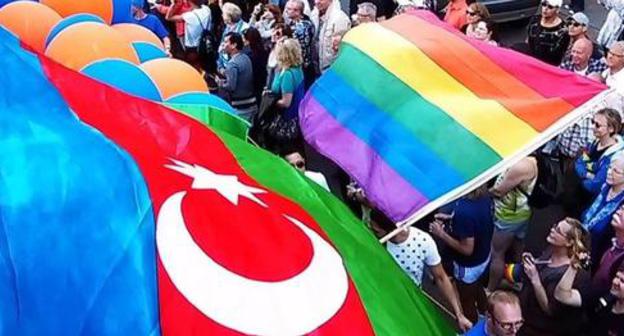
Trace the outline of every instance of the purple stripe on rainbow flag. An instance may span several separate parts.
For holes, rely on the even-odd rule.
[[[427,11],[415,11],[408,14],[416,19],[420,19],[438,28],[443,28],[448,32],[460,37],[482,53],[510,74],[517,78],[546,98],[559,97],[565,100],[576,107],[580,106],[595,95],[595,89],[596,83],[580,76],[573,78],[566,76],[566,85],[554,85],[550,80],[544,80],[563,74],[568,75],[567,71],[553,67],[545,67],[542,61],[529,57],[509,49],[494,46],[469,38],[462,34],[458,34],[456,29],[441,21],[431,13]]]
[[[398,174],[373,150],[365,143],[345,128],[329,114],[321,104],[316,101],[312,95],[306,95],[301,104],[306,107],[306,113],[302,117],[300,121],[302,129],[315,129],[309,125],[323,125],[324,133],[332,134],[331,138],[321,136],[317,137],[313,132],[304,133],[307,142],[322,154],[332,158],[342,168],[349,172],[354,179],[361,185],[366,185],[371,192],[367,196],[373,203],[388,211],[387,215],[394,220],[398,221],[405,218],[429,202],[425,196],[411,186],[403,177]],[[344,144],[341,146],[335,146],[336,143]]]

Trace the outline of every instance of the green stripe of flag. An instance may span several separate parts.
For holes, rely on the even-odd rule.
[[[376,334],[397,336],[416,335],[422,336],[433,335],[451,335],[456,334],[437,309],[421,292],[400,268],[363,223],[356,219],[349,209],[335,197],[299,173],[279,158],[222,132],[217,133],[245,171],[259,183],[271,190],[299,204],[314,218],[330,239],[341,255],[363,303]]]
[[[429,148],[452,167],[468,179],[476,176],[501,160],[500,156],[481,140],[458,123],[441,109],[425,99],[386,69],[355,47],[347,43],[343,43],[341,47],[341,55],[332,66],[332,71],[350,85],[352,89],[409,131],[417,139]],[[392,90],[385,90],[379,88],[392,88]],[[453,146],[453,150],[448,149]]]
[[[224,131],[240,139],[246,140],[248,132],[250,126],[248,122],[237,116],[231,114],[209,105],[170,103],[165,103],[165,105],[189,116],[212,128]]]

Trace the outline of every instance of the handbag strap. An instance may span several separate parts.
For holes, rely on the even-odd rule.
[[[199,16],[195,10],[192,11],[192,12],[198,19],[199,24],[202,29],[202,33],[203,32],[207,31],[207,27],[204,27],[204,25],[202,23],[201,17]]]

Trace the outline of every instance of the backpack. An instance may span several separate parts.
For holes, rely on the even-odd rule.
[[[558,158],[538,152],[532,156],[536,159],[538,172],[537,175],[537,180],[532,193],[528,197],[528,204],[534,208],[543,208],[559,200],[560,197],[563,192],[563,181],[564,179],[562,166],[560,161]]]
[[[209,61],[213,59],[216,60],[218,49],[218,43],[215,35],[212,28],[211,30],[208,24],[205,28],[202,22],[200,16],[195,12],[193,12],[198,19],[199,23],[202,28],[202,33],[200,38],[200,42],[198,48],[198,53],[204,60]]]

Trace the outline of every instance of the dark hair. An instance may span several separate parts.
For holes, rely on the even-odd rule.
[[[497,27],[495,23],[495,22],[490,19],[480,19],[475,25],[481,22],[484,22],[486,26],[486,27],[490,33],[490,38],[492,41],[496,41],[498,40]]]
[[[273,25],[272,29],[275,30],[281,30],[282,34],[282,36],[285,36],[291,38],[293,37],[293,33],[291,27],[281,22],[277,22]]]
[[[604,108],[600,110],[595,113],[598,114],[602,115],[606,118],[607,122],[607,127],[611,127],[615,131],[610,135],[614,135],[619,133],[622,127],[622,119],[620,114],[617,110],[610,108]]]
[[[375,222],[379,227],[385,231],[386,231],[386,234],[391,232],[397,228],[396,224],[391,220],[384,214],[379,210],[375,209],[371,209],[371,220]]]
[[[264,10],[271,12],[275,20],[275,22],[282,23],[284,22],[280,8],[280,7],[274,4],[269,4],[265,6]]]
[[[239,33],[234,32],[230,32],[225,35],[225,38],[227,38],[229,42],[234,44],[238,50],[242,50],[244,46],[244,43],[242,37]]]
[[[258,30],[252,27],[251,27],[244,31],[244,36],[245,40],[249,43],[249,47],[254,55],[258,55],[264,52],[264,47],[263,43],[262,38]]]

